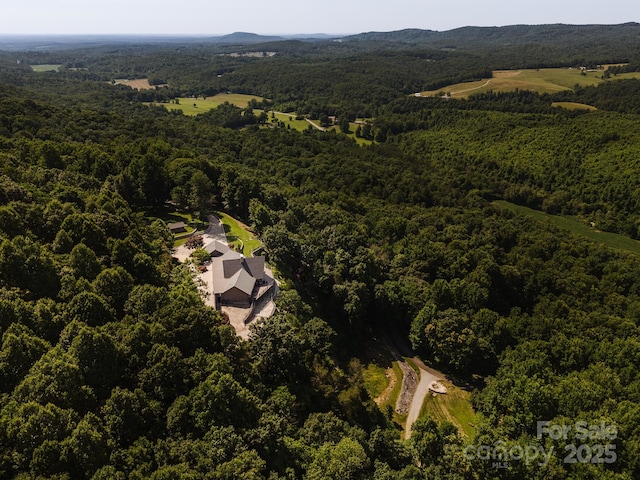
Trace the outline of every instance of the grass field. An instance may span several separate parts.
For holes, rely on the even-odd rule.
[[[60,64],[41,64],[39,65],[30,65],[31,69],[35,72],[46,72],[53,71],[57,72],[62,65]]]
[[[538,93],[552,93],[573,88],[577,84],[583,86],[595,85],[606,81],[602,79],[603,69],[593,72],[589,71],[582,75],[581,70],[574,68],[551,68],[549,69],[501,70],[493,72],[493,77],[489,79],[483,79],[478,81],[455,84],[436,90],[421,92],[421,96],[427,96],[442,95],[446,93],[455,98],[466,98],[473,94],[483,93],[488,91],[501,92],[513,91],[517,89],[534,91]],[[640,78],[640,73],[630,73],[616,76],[611,79],[636,78]]]
[[[597,110],[597,108],[593,106],[580,103],[572,102],[552,102],[551,106],[555,106],[564,108],[568,110]]]
[[[520,214],[524,214],[544,223],[549,223],[561,228],[568,230],[572,233],[602,244],[614,249],[640,256],[640,242],[632,239],[623,235],[600,231],[572,218],[563,216],[552,215],[508,202],[504,201],[495,201],[494,204]]]
[[[225,102],[235,105],[244,109],[253,98],[262,102],[262,98],[257,96],[240,94],[220,94],[204,99],[200,96],[196,99],[191,97],[181,97],[177,99],[180,103],[161,103],[156,105],[163,106],[169,110],[182,110],[185,115],[196,115],[203,113],[215,108]]]
[[[163,106],[169,110],[180,110],[186,115],[197,115],[208,111],[217,107],[226,101],[244,109],[252,98],[261,101],[262,97],[240,94],[219,94],[205,99],[200,98],[196,99],[187,97],[182,97],[177,99],[179,103],[156,103],[155,105]],[[309,129],[310,123],[306,120],[296,120],[297,115],[279,112],[267,112],[269,124],[275,121],[285,123],[285,128],[289,127],[301,132]],[[347,135],[352,138],[360,145],[370,145],[372,141],[356,137],[355,132],[358,126],[356,123],[350,123],[351,133]],[[264,111],[260,109],[254,109],[254,115],[258,116]],[[338,127],[331,127],[326,130],[338,130]]]
[[[251,257],[253,251],[261,246],[261,241],[255,238],[255,237],[248,227],[226,214],[221,212],[215,212],[215,215],[219,217],[223,224],[229,245],[242,252],[247,257]]]
[[[475,434],[475,426],[477,423],[477,414],[472,410],[470,402],[471,393],[456,386],[449,382],[443,381],[442,383],[447,387],[447,394],[428,394],[423,403],[420,416],[428,415],[435,419],[439,423],[446,420],[454,424],[458,430],[469,438],[472,438]]]

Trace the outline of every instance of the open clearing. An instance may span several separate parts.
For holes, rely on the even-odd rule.
[[[57,72],[62,65],[60,64],[41,64],[39,65],[30,65],[31,69],[35,72],[47,72],[52,71]]]
[[[407,415],[398,413],[395,409],[396,404],[401,392],[403,377],[403,373],[398,361],[395,361],[388,349],[379,341],[373,340],[361,359],[363,366],[362,374],[365,388],[382,412],[386,414],[390,414],[399,431],[403,430]]]
[[[250,101],[254,99],[261,102],[263,98],[254,95],[234,94],[218,94],[214,96],[204,98],[201,96],[197,98],[191,97],[181,97],[177,98],[178,103],[156,103],[154,105],[163,106],[169,110],[181,110],[186,115],[197,115],[213,109],[226,102],[241,108],[247,107]]]
[[[605,70],[586,71],[584,76],[581,70],[576,68],[551,68],[547,69],[499,70],[493,72],[492,78],[471,82],[466,82],[452,85],[436,90],[421,92],[419,96],[435,96],[447,94],[455,98],[467,98],[471,95],[490,91],[499,92],[509,92],[517,89],[533,91],[539,93],[553,93],[564,90],[572,89],[576,84],[582,86],[596,85],[605,81],[602,77]],[[629,73],[611,77],[611,81],[617,79],[640,78],[640,73]]]
[[[501,200],[492,202],[503,208],[532,217],[536,220],[545,223],[550,223],[560,228],[566,229],[575,234],[596,242],[600,243],[617,250],[622,251],[640,256],[640,242],[623,235],[598,230],[597,227],[591,227],[575,219],[568,217],[556,215],[552,215],[508,202]]]
[[[145,216],[149,222],[160,219],[169,225],[169,223],[184,222],[186,225],[186,232],[174,235],[174,249],[185,243],[191,234],[197,230],[203,230],[207,227],[206,223],[189,213],[166,209],[160,209],[146,212]]]
[[[298,131],[303,131],[308,129],[309,124],[303,119],[296,119],[296,115],[287,113],[277,112],[266,112],[268,116],[268,123],[283,122],[287,126]],[[255,109],[254,111],[254,115],[258,116],[265,110]]]
[[[120,84],[128,86],[134,89],[141,90],[147,90],[154,89],[157,87],[164,87],[168,86],[167,84],[157,85],[151,85],[146,77],[145,79],[132,79],[134,80],[126,79],[116,79],[115,82],[116,85]]]
[[[598,109],[593,106],[580,103],[572,102],[552,102],[551,107],[555,106],[564,108],[568,110],[589,110],[593,111]]]
[[[181,110],[184,114],[193,116],[204,113],[217,107],[226,102],[241,108],[246,108],[251,100],[263,101],[263,98],[255,95],[237,94],[219,94],[212,97],[205,98],[201,97],[196,98],[192,97],[181,97],[177,98],[178,103],[153,103],[157,106],[163,106],[170,111]],[[317,125],[320,130],[319,122],[305,119],[297,119],[295,114],[271,111],[267,111],[268,123],[284,123],[284,129],[288,127],[301,132],[309,129],[310,125]],[[369,145],[373,143],[371,140],[356,137],[355,132],[359,125],[361,127],[361,123],[350,123],[350,133],[346,135],[352,138],[360,145]],[[254,115],[258,116],[265,110],[257,109],[253,110]],[[339,132],[338,126],[331,126],[323,131],[335,130]]]
[[[443,375],[426,366],[417,357],[403,357],[397,352],[391,350],[381,341],[372,341],[362,356],[364,386],[381,411],[391,416],[399,431],[408,439],[410,435],[410,427],[408,422],[427,415],[439,422],[447,420],[454,424],[462,434],[470,438],[474,436],[477,417],[471,406],[471,393],[447,380],[443,380]],[[396,408],[402,393],[403,381],[407,373],[415,372],[415,377],[425,378],[427,386],[430,382],[431,377],[436,378],[446,387],[448,393],[434,397],[429,391],[424,398],[417,391],[405,392],[411,395],[405,402],[406,412],[399,413]]]

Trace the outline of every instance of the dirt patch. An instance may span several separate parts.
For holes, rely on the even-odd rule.
[[[121,84],[126,85],[134,89],[141,90],[145,90],[154,89],[157,87],[164,87],[168,86],[167,84],[157,85],[151,85],[147,79],[136,79],[132,80],[116,80],[115,84]]]

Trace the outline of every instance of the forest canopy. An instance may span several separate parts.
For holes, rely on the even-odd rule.
[[[640,261],[633,248],[613,248],[550,221],[541,222],[504,205],[526,207],[630,240],[640,239],[638,80],[608,79],[604,84],[542,95],[523,90],[485,93],[465,100],[415,97],[413,92],[490,75],[493,69],[616,62],[638,65],[636,44],[595,26],[584,31],[584,44],[552,28],[554,48],[540,31],[528,31],[534,40],[510,47],[463,47],[479,32],[461,31],[458,49],[445,48],[413,32],[336,42],[287,41],[240,47],[201,44],[103,46],[0,52],[0,476],[10,478],[379,479],[474,478],[636,478],[640,473],[640,379],[639,375]],[[207,213],[220,210],[247,223],[262,240],[268,261],[277,269],[282,284],[275,315],[252,326],[248,340],[241,340],[222,314],[204,303],[191,269],[171,258],[175,239],[158,213],[170,207],[205,219]],[[428,365],[441,371],[471,394],[473,436],[451,423],[422,414],[409,440],[402,437],[399,415],[376,404],[365,379],[371,352],[398,336]],[[231,91],[264,98],[242,108],[228,103],[193,117],[161,106],[176,99]],[[610,436],[588,438],[573,451],[538,424],[573,428],[603,425]],[[477,448],[497,446],[510,453],[533,446],[549,454],[546,462],[500,457],[483,457]],[[287,128],[287,121],[270,121],[266,111],[326,123],[328,130]],[[148,78],[155,88],[140,91],[112,82],[117,78]],[[597,107],[593,111],[558,108],[553,102],[578,102]],[[275,56],[231,56],[238,50],[275,51]],[[57,72],[34,72],[29,64],[61,64]],[[608,41],[588,49],[596,35]]]

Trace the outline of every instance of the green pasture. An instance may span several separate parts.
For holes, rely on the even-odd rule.
[[[640,256],[640,242],[623,235],[598,230],[570,217],[549,214],[505,201],[500,200],[492,203],[514,212],[526,215],[538,221],[545,223],[549,223],[557,227],[568,230],[572,233],[583,237],[589,240],[603,244],[611,248]]]
[[[492,78],[471,82],[467,82],[450,85],[437,90],[421,92],[421,96],[431,96],[448,94],[452,97],[459,98],[467,98],[471,95],[490,91],[503,92],[513,91],[517,89],[533,91],[539,93],[552,93],[573,88],[575,85],[586,86],[596,85],[605,81],[612,81],[616,79],[635,78],[640,78],[640,73],[633,73],[617,75],[609,80],[602,79],[605,70],[587,71],[584,76],[579,68],[549,68],[547,69],[505,70],[494,71]]]
[[[155,105],[163,106],[169,110],[180,110],[186,115],[197,115],[208,111],[217,107],[225,102],[235,105],[241,108],[245,108],[253,98],[261,102],[262,98],[254,95],[234,94],[219,94],[211,97],[203,98],[180,97],[176,99],[178,103],[173,102],[167,103],[156,103]],[[295,114],[267,111],[269,125],[275,122],[281,122],[285,124],[285,128],[289,127],[301,132],[306,130],[311,126],[309,122],[303,119],[298,121]],[[370,145],[372,141],[361,138],[357,138],[355,134],[358,124],[351,122],[350,127],[351,133],[347,135],[352,138],[360,145]],[[254,109],[254,115],[259,116],[264,110],[258,109]],[[339,128],[334,126],[326,130],[338,129]],[[315,124],[319,125],[319,121],[314,121]]]
[[[358,126],[362,127],[363,126],[356,123],[350,123],[350,133],[346,134],[346,135],[354,140],[358,145],[362,146],[366,146],[371,145],[373,141],[361,137],[357,137],[355,133]],[[330,131],[341,132],[340,128],[336,124],[326,128],[326,131]],[[316,120],[314,123],[319,124]]]
[[[60,64],[40,64],[38,65],[30,65],[31,69],[35,72],[46,72],[53,71],[57,72],[62,65]]]
[[[215,212],[215,215],[218,216],[223,224],[229,245],[238,251],[242,252],[247,257],[251,257],[253,251],[261,246],[261,241],[254,236],[247,226],[226,214],[221,212]]]
[[[213,109],[226,102],[237,106],[244,109],[252,99],[262,102],[262,97],[252,95],[236,94],[219,94],[214,96],[204,98],[202,97],[195,98],[189,97],[179,97],[176,99],[178,103],[173,102],[169,103],[156,103],[155,105],[163,106],[169,110],[182,110],[185,115],[197,115]]]

